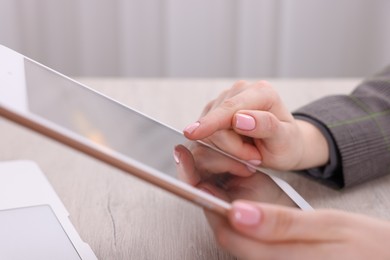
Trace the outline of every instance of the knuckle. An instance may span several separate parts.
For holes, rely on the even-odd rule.
[[[206,105],[203,110],[203,114],[207,114],[213,107],[216,101],[217,100],[213,100],[208,103]]]
[[[218,99],[223,99],[229,94],[231,90],[230,89],[226,89],[224,90],[219,94]]]
[[[238,103],[233,99],[229,98],[229,99],[224,100],[221,105],[220,107],[223,109],[227,110],[231,110],[236,108],[238,105]]]
[[[260,90],[269,92],[270,93],[274,94],[278,93],[276,91],[269,82],[265,81],[257,81],[256,83],[251,86],[257,90]]]
[[[294,219],[295,219],[293,214],[286,214],[283,212],[277,212],[275,217],[274,220],[274,227],[272,231],[273,234],[277,237],[285,237],[286,233],[288,233],[294,223]]]
[[[319,222],[323,223],[327,223],[329,225],[333,226],[337,226],[340,224],[345,224],[344,213],[342,213],[339,211],[332,209],[325,209],[320,211],[317,217]]]
[[[240,105],[236,97],[240,93],[248,89],[249,85],[247,81],[241,80],[236,82],[235,82],[231,88],[223,91],[219,96],[218,98],[219,104],[218,106],[224,110],[226,110],[230,111],[236,109]],[[216,101],[213,102],[214,106],[215,106]]]
[[[266,81],[259,81],[252,85],[253,90],[258,93],[260,92],[265,94],[268,98],[267,99],[268,102],[270,107],[275,103],[280,101],[280,97],[278,93],[270,83]]]
[[[262,85],[263,87],[267,87],[272,88],[272,86],[268,81],[264,80],[259,80],[261,81],[257,81],[256,84]]]
[[[200,167],[204,166],[203,165],[202,162],[204,162],[203,158],[207,157],[206,153],[206,149],[199,145],[194,145],[196,146],[191,147],[191,151],[192,155],[196,161],[197,165]]]
[[[232,90],[239,91],[240,91],[245,88],[248,84],[248,82],[244,80],[238,80],[240,81],[237,81],[233,84],[232,89]]]
[[[270,132],[275,133],[279,130],[279,126],[280,126],[278,121],[275,117],[274,115],[269,113],[266,117],[265,120],[265,125],[267,129],[266,130]]]

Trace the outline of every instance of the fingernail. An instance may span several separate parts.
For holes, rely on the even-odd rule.
[[[239,129],[248,131],[251,130],[255,129],[256,124],[255,119],[251,116],[243,114],[236,114],[235,119],[235,127]]]
[[[195,123],[189,125],[183,130],[186,132],[190,134],[196,130],[200,125],[200,123],[199,122],[195,122]]]
[[[233,208],[232,206],[233,214],[233,219],[236,223],[247,226],[252,226],[256,225],[260,222],[261,216],[261,214],[259,209],[249,204],[238,202],[234,203],[233,204]]]
[[[252,166],[251,165],[247,165],[247,168],[250,172],[255,173],[257,171],[256,168],[255,168]]]
[[[248,163],[250,164],[246,165],[249,171],[252,171],[250,172],[254,173],[258,170],[255,167],[260,165],[261,163],[261,161],[259,160],[249,160]]]
[[[180,154],[175,148],[174,151],[173,156],[176,163],[177,164],[181,163],[180,162]]]
[[[255,166],[259,166],[261,164],[261,160],[260,160],[254,159],[256,160],[249,160],[248,163]]]

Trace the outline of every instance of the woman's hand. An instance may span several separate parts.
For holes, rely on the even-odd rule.
[[[390,240],[390,223],[360,215],[331,210],[305,211],[279,206],[243,201],[238,201],[233,203],[232,209],[229,213],[228,219],[212,212],[205,212],[216,238],[222,248],[241,259],[345,259],[390,259],[390,251],[387,245]]]
[[[281,170],[296,170],[320,166],[327,163],[329,156],[328,146],[326,140],[317,128],[306,122],[294,119],[292,115],[284,105],[276,91],[267,82],[263,81],[252,84],[240,80],[230,89],[224,92],[216,99],[208,104],[205,108],[200,119],[195,123],[188,126],[184,131],[186,137],[193,140],[203,140],[230,154],[257,166],[261,163],[265,167]]]
[[[190,142],[185,145],[177,145],[174,150],[174,155],[176,163],[177,175],[179,179],[212,195],[229,203],[238,199],[243,200],[248,200],[260,202],[267,202],[287,206],[296,207],[296,205],[291,199],[275,182],[270,176],[258,170],[256,171],[252,166],[246,165],[220,153],[198,142]]]

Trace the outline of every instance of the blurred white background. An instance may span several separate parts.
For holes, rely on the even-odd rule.
[[[390,0],[296,0],[90,0],[0,0],[0,44],[5,45],[68,75],[75,76],[166,77],[233,77],[237,78],[284,77],[362,77],[372,74],[390,62]]]

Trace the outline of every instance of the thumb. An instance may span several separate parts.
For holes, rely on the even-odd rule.
[[[263,241],[278,242],[303,242],[324,240],[330,240],[335,238],[335,234],[339,233],[338,229],[344,224],[342,214],[339,214],[335,211],[303,211],[296,209],[266,204],[251,202],[237,201],[232,204],[232,208],[228,217],[231,224],[238,231],[252,238]]]
[[[285,122],[280,121],[275,115],[270,112],[266,111],[252,110],[244,110],[237,112],[234,116],[232,124],[235,131],[239,134],[254,138],[263,139],[269,138],[273,138],[277,137],[284,132],[286,126]]]

